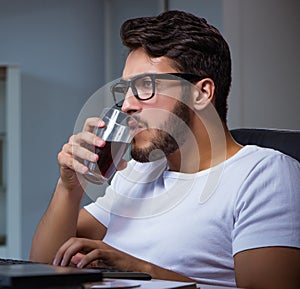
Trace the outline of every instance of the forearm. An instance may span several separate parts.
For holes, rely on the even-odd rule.
[[[159,279],[175,281],[186,282],[192,282],[196,283],[197,281],[178,273],[152,264],[149,264],[149,263],[144,266],[145,269],[142,271],[149,273],[152,277],[154,279]]]
[[[34,235],[30,254],[30,259],[33,261],[52,263],[54,256],[61,245],[69,238],[76,235],[77,222],[80,205],[83,193],[82,189],[78,187],[75,191],[70,192],[66,190],[59,180],[54,194],[47,210],[41,220]]]
[[[118,269],[130,271],[144,272],[150,274],[153,279],[158,279],[175,281],[186,282],[192,282],[196,283],[197,281],[181,274],[167,269],[146,261],[132,256],[126,253],[122,252],[119,256],[117,252],[115,255],[112,251],[107,251],[105,254],[102,250],[101,255],[102,257],[100,261],[109,262],[105,264],[115,269]],[[124,259],[120,256],[124,255]]]

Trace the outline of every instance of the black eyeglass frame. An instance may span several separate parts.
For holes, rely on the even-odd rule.
[[[186,73],[164,73],[160,74],[151,73],[147,73],[143,74],[140,74],[134,77],[130,80],[123,80],[112,85],[111,90],[114,100],[116,106],[121,108],[124,100],[118,102],[115,93],[115,87],[121,83],[126,84],[125,89],[123,93],[126,94],[130,87],[133,93],[133,94],[137,99],[141,101],[145,101],[149,100],[154,97],[156,89],[155,85],[155,81],[156,79],[160,79],[177,80],[171,76],[175,76],[191,83],[195,83],[209,76],[202,76],[194,74]],[[153,90],[152,88],[152,93],[149,97],[145,98],[140,98],[138,94],[137,90],[134,84],[136,80],[147,76],[151,79]]]

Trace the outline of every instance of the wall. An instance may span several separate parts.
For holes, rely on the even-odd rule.
[[[178,0],[169,0],[168,2],[168,6],[169,10],[180,10],[192,13],[200,17],[204,17],[209,23],[213,25],[221,31],[223,30],[223,25],[222,0],[184,0],[186,1]]]
[[[300,64],[299,48],[300,44],[300,0],[251,0],[246,1],[234,0],[223,0],[224,33],[231,47],[233,62],[233,84],[230,98],[229,125],[233,127],[260,127],[294,129],[300,129],[300,116],[299,112],[300,104],[299,86]]]
[[[86,99],[95,91],[104,84],[104,61],[103,57],[104,49],[103,41],[104,11],[104,2],[96,0],[53,0],[49,1],[29,0],[14,0],[10,1],[0,0],[0,63],[17,63],[21,66],[22,130],[22,162],[21,166],[22,182],[22,257],[28,257],[31,240],[34,230],[42,214],[46,208],[58,176],[57,154],[72,132],[77,115]]]
[[[127,19],[138,17],[149,16],[157,15],[158,13],[162,12],[164,8],[162,0],[143,1],[139,0],[127,0],[126,3],[122,0],[110,0],[106,2],[106,31],[105,29],[106,42],[105,40],[107,54],[106,55],[106,80],[109,81],[118,78],[122,75],[122,70],[128,53],[127,49],[123,47],[120,38],[120,28],[123,22]]]
[[[231,92],[229,98],[228,124],[230,128],[239,127],[258,127],[292,129],[300,129],[300,115],[298,111],[300,106],[300,101],[298,85],[298,80],[300,73],[300,55],[298,51],[300,44],[300,34],[297,30],[300,25],[300,1],[296,0],[214,0],[210,1],[204,0],[168,0],[169,9],[176,9],[188,11],[205,18],[222,32],[229,44],[232,53],[233,69],[233,79]]]
[[[5,80],[6,79],[2,78],[2,75],[0,70],[0,246],[3,242],[3,236],[5,235],[6,231],[6,217],[5,219],[6,210],[5,205],[6,207],[6,196],[4,192],[4,183],[5,176],[3,175],[4,171],[4,156],[3,152],[4,148],[4,141],[5,127],[6,123],[5,118],[6,114],[5,113],[5,109],[4,109],[6,105],[4,96],[5,94]]]

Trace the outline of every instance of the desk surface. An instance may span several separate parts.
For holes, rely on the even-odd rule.
[[[228,287],[208,285],[196,284],[195,283],[179,282],[161,280],[153,279],[148,281],[140,280],[130,280],[110,279],[106,279],[102,282],[98,282],[85,285],[84,289],[103,289],[107,288],[113,289],[111,288],[125,289],[129,288],[146,289],[199,289],[228,289],[233,287]]]

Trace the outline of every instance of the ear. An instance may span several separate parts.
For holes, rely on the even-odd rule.
[[[197,110],[203,110],[206,106],[210,104],[214,104],[214,99],[215,87],[214,82],[213,80],[209,78],[205,78],[194,85],[196,86],[194,89],[192,93],[193,101],[194,108]]]

